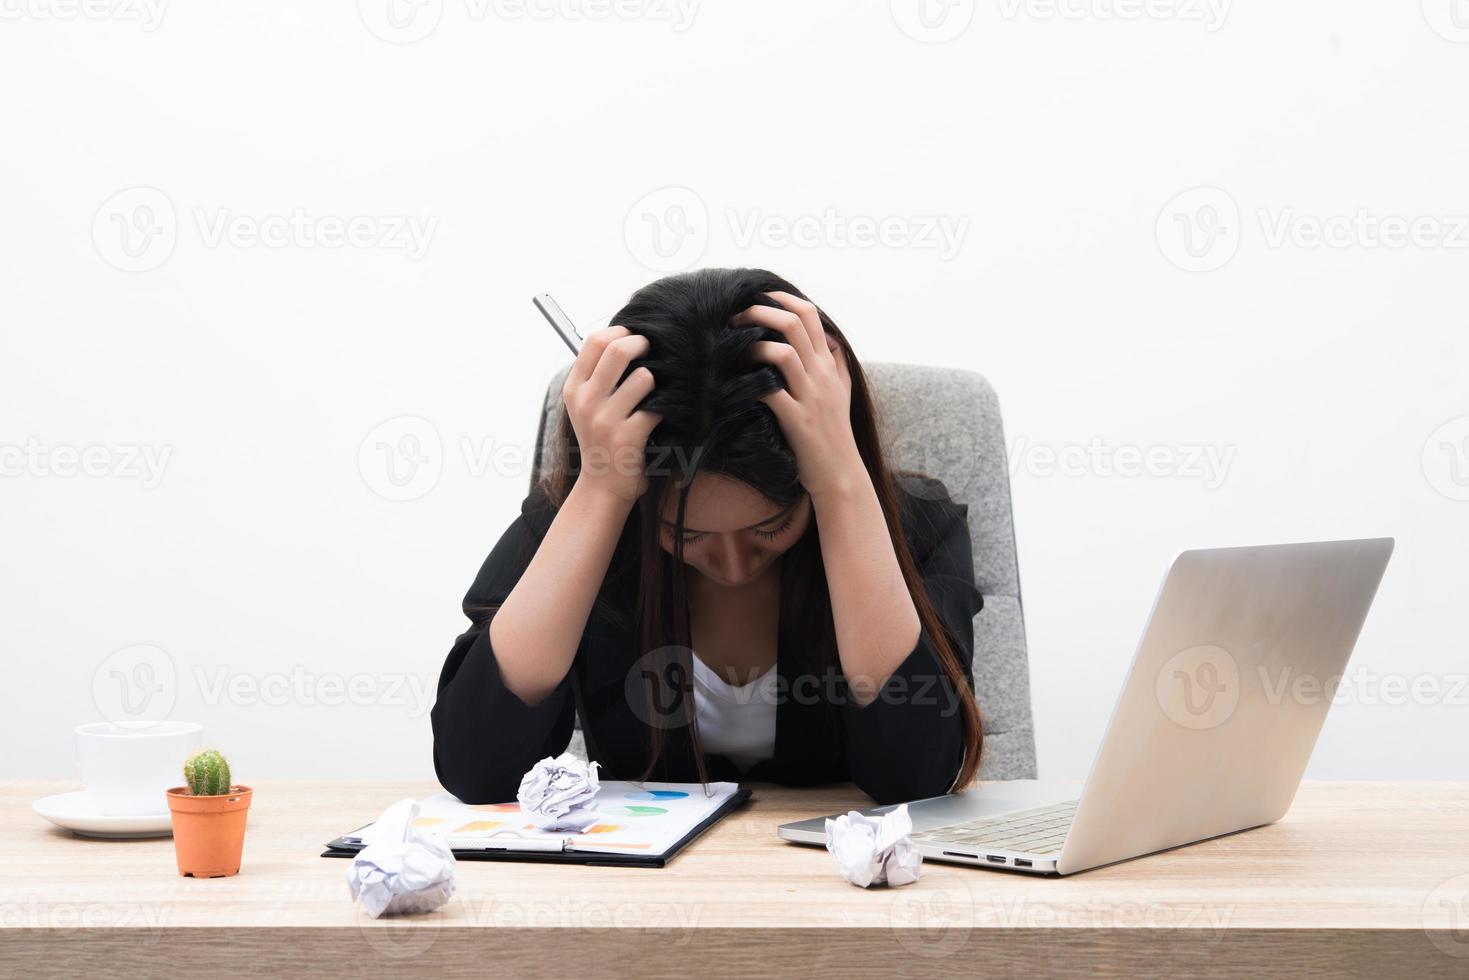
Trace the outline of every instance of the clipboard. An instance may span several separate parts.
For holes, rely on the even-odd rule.
[[[743,805],[751,798],[752,791],[742,787],[664,852],[659,854],[613,853],[585,851],[563,848],[558,850],[532,849],[517,845],[518,841],[507,839],[505,848],[450,848],[456,860],[479,861],[514,861],[534,863],[576,864],[590,866],[634,867],[661,868],[715,823]],[[366,846],[352,835],[372,824],[366,824],[352,832],[329,841],[320,856],[326,858],[352,858]]]

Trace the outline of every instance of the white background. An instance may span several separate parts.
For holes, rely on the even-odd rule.
[[[664,267],[758,264],[785,274],[834,314],[863,359],[959,365],[985,373],[1001,395],[1014,465],[1014,495],[1042,776],[1083,776],[1164,567],[1181,547],[1392,534],[1398,547],[1310,769],[1316,778],[1465,778],[1469,441],[1466,314],[1469,10],[1448,1],[1240,3],[1098,0],[931,3],[927,28],[912,3],[624,0],[619,7],[431,0],[389,22],[387,3],[171,4],[144,16],[131,3],[0,0],[0,272],[0,656],[5,670],[0,777],[73,777],[71,726],[139,707],[202,722],[242,777],[432,777],[428,707],[467,585],[524,496],[530,444],[545,382],[568,356],[528,304],[543,289],[590,327]],[[1110,463],[1152,448],[1175,459],[1153,474],[1117,475]],[[1313,223],[1361,213],[1330,246],[1309,238]],[[1384,243],[1373,222],[1416,222],[1412,243]],[[358,244],[325,245],[317,234],[356,217]],[[1229,462],[1211,473],[1184,461],[1205,449]],[[886,240],[865,243],[859,229],[886,218]],[[1099,446],[1065,472],[1045,462]],[[415,248],[395,228],[407,219],[425,233]],[[925,227],[963,229],[948,250]],[[167,459],[150,473],[132,453]]]

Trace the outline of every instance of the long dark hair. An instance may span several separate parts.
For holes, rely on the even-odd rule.
[[[628,367],[648,366],[656,387],[638,407],[664,416],[650,436],[646,455],[648,486],[631,515],[623,538],[631,535],[640,556],[640,654],[671,649],[691,657],[683,541],[684,515],[689,487],[698,471],[720,474],[748,485],[782,508],[803,496],[794,454],[773,413],[759,398],[785,386],[777,368],[752,359],[751,348],[759,340],[785,341],[781,333],[763,326],[730,327],[730,318],[752,305],[780,306],[763,294],[779,290],[806,298],[791,282],[760,269],[706,269],[663,278],[638,290],[610,322],[650,338],[650,352]],[[901,529],[898,488],[882,452],[878,419],[865,374],[842,332],[823,310],[820,321],[846,357],[852,381],[850,415],[857,446],[877,494],[900,566],[926,635],[932,638],[941,666],[959,696],[964,728],[965,757],[953,789],[969,785],[978,771],[983,742],[981,719],[971,686],[947,632],[934,609]],[[818,674],[839,664],[830,599],[814,519],[799,541],[781,556],[781,644],[803,658],[802,668]],[[540,484],[554,507],[563,503],[581,469],[575,435],[563,404]],[[708,778],[690,692],[691,664],[681,664],[686,721],[701,781]],[[659,541],[661,510],[672,494],[677,496],[673,562],[669,563]],[[652,723],[645,779],[653,772],[666,742],[665,727]],[[663,607],[665,564],[671,574],[670,607]]]

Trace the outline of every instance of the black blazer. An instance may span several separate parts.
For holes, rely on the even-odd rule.
[[[643,688],[628,679],[647,663],[635,654],[636,542],[625,532],[612,561],[566,679],[541,703],[530,707],[504,686],[490,642],[486,606],[498,606],[519,581],[556,513],[537,487],[492,550],[463,601],[472,626],[456,639],[443,667],[432,714],[435,769],[442,786],[467,803],[514,800],[522,776],[536,761],[565,751],[579,715],[590,759],[599,761],[603,778],[637,779],[645,770],[650,734]],[[705,756],[710,780],[765,780],[797,786],[850,780],[881,804],[946,793],[962,763],[963,724],[956,692],[938,662],[926,631],[874,701],[860,707],[851,700],[837,666],[821,678],[803,674],[784,643],[778,648],[779,697],[774,755],[743,774],[723,755]],[[984,603],[975,585],[966,505],[955,503],[937,479],[900,475],[901,524],[933,604],[969,677],[973,653],[972,619]],[[669,730],[654,780],[697,781],[693,746],[685,730],[660,722]]]

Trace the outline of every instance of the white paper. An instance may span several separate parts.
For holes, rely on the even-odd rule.
[[[548,757],[535,764],[522,778],[517,796],[521,810],[532,824],[544,831],[582,831],[598,822],[599,816],[595,804],[599,789],[598,762],[587,763],[569,754],[553,758]]]
[[[919,879],[922,857],[907,838],[913,827],[906,803],[875,819],[854,811],[825,821],[826,845],[843,877],[850,882],[864,888],[874,884],[896,886],[909,884]]]
[[[667,854],[674,845],[728,802],[740,789],[735,782],[716,782],[708,784],[708,796],[700,783],[601,781],[595,804],[600,822],[578,833],[539,830],[525,818],[518,803],[465,804],[446,791],[423,799],[414,827],[443,841],[451,848],[473,850],[507,846],[512,840],[552,842],[574,851],[654,856]],[[371,828],[356,832],[359,840],[369,836]]]
[[[438,838],[415,829],[412,822],[419,816],[420,804],[409,797],[391,806],[360,836],[366,847],[356,854],[348,871],[348,881],[353,900],[359,901],[370,917],[431,911],[445,904],[456,890],[456,861],[448,846]]]

